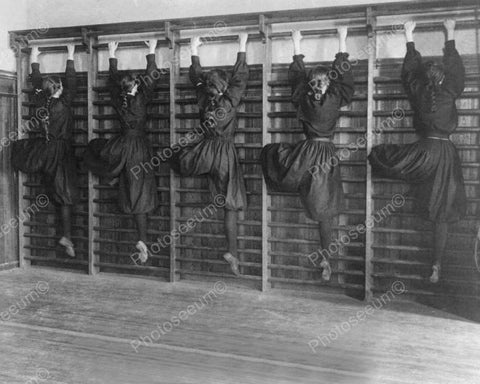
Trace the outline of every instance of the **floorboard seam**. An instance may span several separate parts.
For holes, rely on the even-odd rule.
[[[297,363],[292,363],[281,361],[222,352],[218,352],[201,349],[177,346],[168,344],[158,343],[147,345],[142,347],[147,348],[152,348],[169,350],[177,352],[183,352],[192,353],[221,358],[229,358],[247,362],[267,364],[287,368],[293,368],[319,372],[337,374],[357,378],[361,377],[371,379],[373,375],[369,374],[358,373],[335,369],[314,366]],[[10,322],[2,322],[1,324],[9,327],[54,333],[65,335],[113,342],[118,343],[131,343],[130,339],[81,332],[20,323]],[[382,379],[393,380],[390,378],[382,377]]]

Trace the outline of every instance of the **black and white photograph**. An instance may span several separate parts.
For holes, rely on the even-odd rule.
[[[0,384],[480,384],[480,0],[2,0],[0,18]]]

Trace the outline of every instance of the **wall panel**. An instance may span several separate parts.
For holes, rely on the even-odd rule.
[[[44,185],[42,185],[41,176],[36,174],[20,175],[23,185],[22,189],[20,213],[23,212],[22,220],[25,227],[25,235],[26,240],[24,246],[24,259],[35,265],[58,267],[86,271],[88,264],[88,193],[87,172],[81,169],[79,165],[87,140],[87,73],[77,71],[78,86],[76,97],[72,104],[72,112],[74,117],[73,140],[73,146],[77,160],[78,182],[80,193],[79,200],[73,209],[72,226],[72,241],[75,245],[76,259],[71,259],[65,252],[63,247],[57,243],[62,236],[62,229],[59,208],[51,201],[45,206],[42,202],[46,193]],[[26,77],[19,80],[25,85],[22,89],[21,114],[21,126],[26,133],[26,137],[35,137],[41,134],[31,96],[33,92],[30,81],[26,79],[27,73],[22,74]],[[45,77],[51,75],[64,77],[64,73],[41,73]]]
[[[326,283],[321,278],[321,270],[307,256],[319,250],[319,235],[317,223],[307,218],[297,194],[285,193],[271,193],[271,220],[269,224],[271,231],[270,243],[272,260],[270,281],[273,287],[298,288],[312,286],[322,286],[322,290],[347,293],[357,297],[363,297],[364,287],[364,239],[360,233],[356,240],[339,242],[339,251],[332,255],[331,260],[333,274],[330,282]],[[337,148],[337,152],[341,160],[340,167],[345,197],[345,207],[335,219],[332,240],[345,238],[348,232],[365,218],[365,177],[366,155],[365,146],[366,122],[366,61],[359,60],[353,69],[355,80],[355,95],[352,103],[342,109],[333,140]],[[269,116],[271,120],[271,127],[269,131],[272,137],[272,142],[282,142],[295,143],[304,139],[301,124],[297,119],[295,110],[291,102],[291,90],[287,80],[288,65],[276,64],[273,69],[270,94],[271,110]],[[330,65],[332,61],[323,63],[307,62],[307,69],[319,64]]]
[[[16,133],[15,129],[17,120],[17,88],[16,83],[17,79],[15,73],[6,72],[0,71],[0,137],[4,139],[0,143],[1,174],[2,178],[0,190],[0,200],[1,224],[7,223],[6,227],[2,227],[0,233],[0,270],[13,268],[19,265],[18,250],[18,242],[16,224],[9,225],[10,219],[16,219],[18,215],[16,204],[16,184],[9,181],[14,180],[14,173],[12,169],[10,161],[11,149],[11,143]]]
[[[244,174],[246,187],[248,208],[238,213],[238,248],[241,271],[245,284],[258,287],[261,279],[262,257],[261,249],[262,201],[262,177],[258,160],[262,144],[262,66],[250,65],[250,74],[246,91],[238,110],[238,126],[235,136],[235,145]],[[229,266],[222,257],[226,250],[223,219],[224,211],[222,207],[208,209],[212,201],[205,176],[193,177],[177,177],[178,181],[177,195],[177,224],[185,223],[189,218],[198,218],[195,228],[182,234],[177,243],[179,268],[180,278],[219,277],[232,277]],[[176,113],[177,138],[181,137],[200,125],[195,90],[188,78],[188,68],[181,68],[177,86]],[[218,67],[229,72],[233,67]],[[205,72],[212,68],[204,67]]]
[[[373,263],[374,291],[378,294],[388,291],[395,280],[403,281],[410,295],[431,296],[450,296],[466,298],[479,298],[479,281],[473,258],[473,246],[480,213],[478,204],[480,195],[478,170],[479,166],[478,121],[479,73],[476,58],[471,55],[462,55],[466,68],[466,89],[457,101],[459,112],[459,127],[452,137],[461,159],[467,194],[467,215],[463,220],[450,225],[446,251],[439,284],[433,285],[429,282],[433,257],[432,244],[432,224],[416,216],[409,186],[402,182],[389,179],[374,179],[373,199],[375,208],[379,210],[386,206],[394,194],[405,195],[405,204],[374,227],[374,254]],[[412,111],[400,81],[400,75],[402,60],[394,59],[383,59],[378,61],[379,75],[376,79],[375,94],[375,126],[382,133],[374,136],[374,143],[410,143],[416,140],[412,122]],[[388,125],[384,123],[396,109],[399,118],[395,119]],[[441,61],[441,56],[423,58],[427,60]]]
[[[135,255],[138,238],[134,216],[120,211],[118,205],[118,179],[99,178],[93,187],[93,202],[96,208],[95,212],[90,213],[95,217],[94,237],[96,262],[100,272],[107,272],[124,273],[156,276],[168,280],[169,268],[169,247],[157,246],[164,243],[157,241],[169,234],[170,222],[169,214],[170,198],[170,175],[168,166],[160,162],[158,154],[168,147],[170,142],[169,113],[169,75],[167,70],[163,70],[155,90],[154,98],[147,107],[148,118],[146,130],[148,139],[153,149],[152,160],[144,166],[147,172],[155,172],[157,183],[157,190],[159,206],[148,215],[148,238],[147,245],[150,251],[150,258],[143,266]],[[97,83],[93,89],[96,95],[94,103],[95,109],[94,115],[95,125],[93,132],[94,137],[110,138],[120,133],[120,126],[114,110],[110,103],[110,97],[107,86],[108,72],[100,71],[97,77]],[[135,75],[142,75],[144,70],[130,70]]]
[[[479,298],[479,283],[472,256],[478,222],[480,188],[479,89],[478,44],[473,38],[479,27],[473,16],[474,2],[445,2],[435,8],[436,15],[429,14],[427,6],[411,2],[411,9],[400,5],[366,7],[290,12],[225,16],[223,29],[200,49],[207,66],[228,63],[235,53],[233,35],[246,28],[250,34],[248,57],[251,71],[246,93],[240,106],[235,144],[245,176],[248,210],[239,213],[239,253],[242,277],[229,281],[257,289],[282,288],[346,294],[360,299],[383,294],[397,279],[404,283],[410,295],[421,297]],[[52,206],[48,206],[20,225],[20,252],[27,264],[74,268],[82,271],[127,273],[174,281],[181,279],[212,280],[233,278],[228,264],[222,258],[225,248],[222,207],[208,210],[211,200],[206,177],[180,177],[171,171],[166,161],[154,169],[158,182],[159,207],[149,216],[148,244],[153,254],[145,266],[135,264],[136,227],[132,216],[119,213],[115,180],[98,179],[80,170],[82,198],[75,211],[74,240],[79,254],[75,260],[67,259],[57,244],[59,221]],[[439,49],[428,42],[441,36],[441,17],[454,12],[462,21],[458,24],[459,47],[467,68],[467,89],[458,101],[459,128],[452,138],[459,151],[468,197],[468,215],[462,221],[451,225],[441,283],[433,286],[428,282],[431,266],[431,225],[416,217],[408,185],[397,180],[372,178],[366,157],[371,145],[383,143],[409,143],[416,140],[411,109],[400,83],[400,70],[404,49],[403,32],[384,25],[375,28],[373,14],[386,23],[400,23],[412,18],[419,22],[419,45],[428,45],[425,54],[438,59]],[[296,143],[304,138],[290,98],[287,73],[291,44],[287,31],[289,27],[309,29],[304,46],[311,60],[307,66],[331,63],[336,46],[335,27],[343,22],[352,27],[347,47],[358,60],[353,69],[357,89],[352,104],[342,109],[334,139],[341,160],[340,169],[346,199],[344,208],[335,221],[333,238],[342,245],[332,259],[333,274],[330,283],[321,281],[321,271],[307,257],[318,249],[318,224],[306,218],[297,194],[281,193],[267,194],[259,161],[261,147],[268,143],[283,142]],[[109,138],[120,132],[106,87],[108,58],[103,45],[116,33],[124,43],[119,53],[120,69],[135,68],[134,73],[142,73],[143,42],[131,42],[133,34],[163,32],[166,22],[93,26],[87,37],[93,49],[87,66],[79,66],[80,91],[74,104],[76,154],[80,158],[88,140],[97,137]],[[164,70],[153,101],[149,106],[148,137],[155,151],[167,157],[163,151],[200,124],[194,89],[188,79],[189,53],[186,48],[187,36],[205,33],[219,18],[207,17],[196,20],[184,19],[173,20],[167,29],[174,41],[172,50],[166,51],[166,41],[161,39],[161,62],[172,70]],[[29,86],[26,82],[29,67],[25,54],[18,61],[19,89],[23,89],[17,116],[18,124],[30,120],[33,109],[28,100]],[[38,177],[19,175],[19,211],[29,206],[42,191]],[[46,37],[79,36],[79,27],[53,29]],[[358,226],[374,217],[381,218],[366,232],[352,236]],[[404,201],[391,212],[384,213],[395,195],[404,196]],[[190,218],[199,218],[195,228],[176,234]],[[12,119],[10,101],[5,101],[6,120]],[[368,38],[364,27],[368,18],[373,27]]]

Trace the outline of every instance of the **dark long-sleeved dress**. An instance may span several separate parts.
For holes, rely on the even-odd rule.
[[[94,174],[107,177],[119,177],[119,206],[124,213],[133,214],[148,213],[157,207],[157,188],[155,176],[152,166],[152,150],[145,133],[147,114],[147,103],[152,99],[154,87],[158,78],[158,71],[155,61],[155,55],[150,53],[147,57],[147,68],[135,96],[127,95],[125,107],[120,82],[121,77],[117,69],[117,59],[110,58],[109,65],[109,71],[110,75],[109,84],[112,105],[116,111],[119,119],[122,133],[110,139],[95,139],[90,141],[84,157],[85,164]]]
[[[203,134],[199,139],[180,148],[171,159],[171,167],[183,176],[206,175],[209,181],[209,185],[212,196],[222,194],[225,198],[225,208],[231,210],[238,210],[246,208],[247,202],[243,174],[234,144],[234,135],[238,124],[237,119],[237,108],[245,91],[249,73],[245,52],[239,52],[227,89],[224,93],[215,99],[210,98],[206,89],[206,74],[203,73],[198,56],[192,56],[192,63],[189,74],[191,82],[195,85],[200,113],[200,120]]]
[[[426,89],[421,54],[416,50],[413,42],[407,43],[407,50],[402,70],[402,82],[414,112],[413,125],[420,139],[412,144],[398,145],[392,144],[375,146],[369,156],[374,174],[385,177],[400,179],[412,184],[413,195],[416,199],[417,210],[424,219],[440,222],[456,221],[466,213],[466,196],[459,155],[454,145],[449,139],[449,135],[456,130],[458,123],[457,111],[455,101],[463,91],[465,70],[461,58],[456,49],[454,40],[449,40],[445,45],[443,62],[445,77],[436,95],[436,109],[432,112],[429,90]]]
[[[42,88],[42,77],[38,63],[32,63],[31,79],[33,87],[33,94],[32,99],[35,105],[35,116],[30,121],[29,129],[36,125],[41,128],[40,136],[18,140],[13,143],[12,154],[12,163],[14,168],[23,172],[41,174],[43,183],[47,189],[47,193],[51,201],[59,205],[74,205],[78,197],[76,161],[72,144],[73,118],[71,108],[71,103],[75,97],[77,84],[76,73],[73,60],[67,60],[64,89],[60,98],[48,98]],[[48,109],[48,119],[45,119]],[[38,120],[41,124],[35,124]]]
[[[318,101],[311,97],[307,74],[302,55],[295,55],[289,69],[289,81],[292,87],[292,101],[297,109],[297,116],[302,125],[306,139],[296,144],[282,143],[269,144],[264,147],[261,154],[261,159],[264,177],[269,191],[298,192],[307,215],[314,220],[321,221],[337,214],[343,203],[343,191],[338,164],[334,159],[336,151],[334,144],[329,139],[333,136],[341,107],[350,103],[354,92],[354,81],[347,53],[338,53],[333,63],[330,75],[330,85],[325,95]],[[347,71],[339,71],[335,68],[347,68]]]

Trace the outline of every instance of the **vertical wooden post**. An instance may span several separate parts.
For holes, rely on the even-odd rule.
[[[17,79],[17,91],[18,95],[17,102],[17,129],[18,139],[22,138],[24,132],[22,115],[23,109],[22,103],[23,99],[23,89],[26,88],[26,74],[25,67],[27,64],[26,56],[22,52],[20,48],[19,50],[16,63]],[[18,228],[19,264],[21,268],[29,267],[31,265],[30,260],[25,258],[25,253],[31,251],[27,251],[26,247],[30,242],[29,238],[25,238],[26,227],[24,224],[24,220],[18,220],[19,222]],[[22,213],[25,208],[24,196],[26,195],[26,187],[24,186],[25,180],[25,176],[22,172],[18,172],[18,207],[19,215],[23,217]]]
[[[99,246],[94,242],[95,236],[95,232],[94,227],[98,225],[98,218],[93,217],[97,206],[95,205],[94,200],[96,192],[94,186],[94,185],[98,183],[98,178],[89,171],[88,180],[88,234],[89,274],[94,275],[98,273],[100,269],[97,265],[99,257],[95,253]],[[93,103],[96,97],[94,90],[97,82],[98,66],[98,50],[93,48],[93,46],[96,42],[96,37],[90,36],[88,43],[89,58],[88,75],[87,74],[88,81],[87,90],[88,110],[88,142],[94,138],[94,134],[93,130],[97,127],[98,122],[93,118],[95,105]]]
[[[375,18],[371,6],[366,9],[368,36],[368,69],[367,92],[367,134],[366,155],[370,153],[372,147],[374,118],[373,112],[374,110],[374,76],[376,56],[376,43]],[[373,255],[373,232],[371,227],[367,225],[366,229],[365,252],[365,300],[370,301],[372,298],[373,279],[372,275],[373,271],[373,265],[372,261]],[[373,193],[372,172],[370,165],[366,159],[366,220],[373,214],[373,202],[372,197]]]
[[[170,66],[170,145],[176,144],[176,85],[180,72],[180,46],[177,42],[180,33],[176,31],[169,35],[169,39],[172,47],[172,56]],[[177,181],[173,170],[170,170],[170,231],[173,231],[177,224],[176,209],[176,185]],[[176,248],[176,239],[172,236],[172,242],[170,246],[170,282],[174,282],[179,280],[179,274],[177,273]]]
[[[0,125],[1,137],[9,138],[7,142],[0,145],[0,164],[1,171],[4,177],[0,182],[0,196],[4,201],[0,203],[0,207],[3,207],[2,222],[6,223],[11,218],[19,217],[17,203],[17,186],[15,182],[13,168],[10,160],[10,156],[12,151],[12,134],[16,132],[17,110],[18,95],[17,84],[17,76],[5,71],[0,71],[0,79],[5,83],[0,86],[2,93],[0,97],[1,108],[6,108],[0,114],[4,120]],[[19,266],[18,231],[13,229],[5,234],[4,230],[0,235],[0,270],[13,268]],[[15,82],[15,92],[11,92],[11,87]]]
[[[261,32],[264,36],[264,60],[262,70],[262,108],[263,112],[262,131],[262,146],[271,143],[271,136],[268,131],[270,124],[270,119],[268,115],[270,108],[270,103],[268,98],[271,91],[269,83],[272,71],[272,41],[270,37],[271,25],[266,25],[263,16],[260,20],[260,26]],[[268,291],[271,287],[270,278],[271,272],[269,267],[271,263],[270,248],[270,216],[268,209],[271,205],[271,199],[267,192],[265,181],[262,179],[262,291]]]

